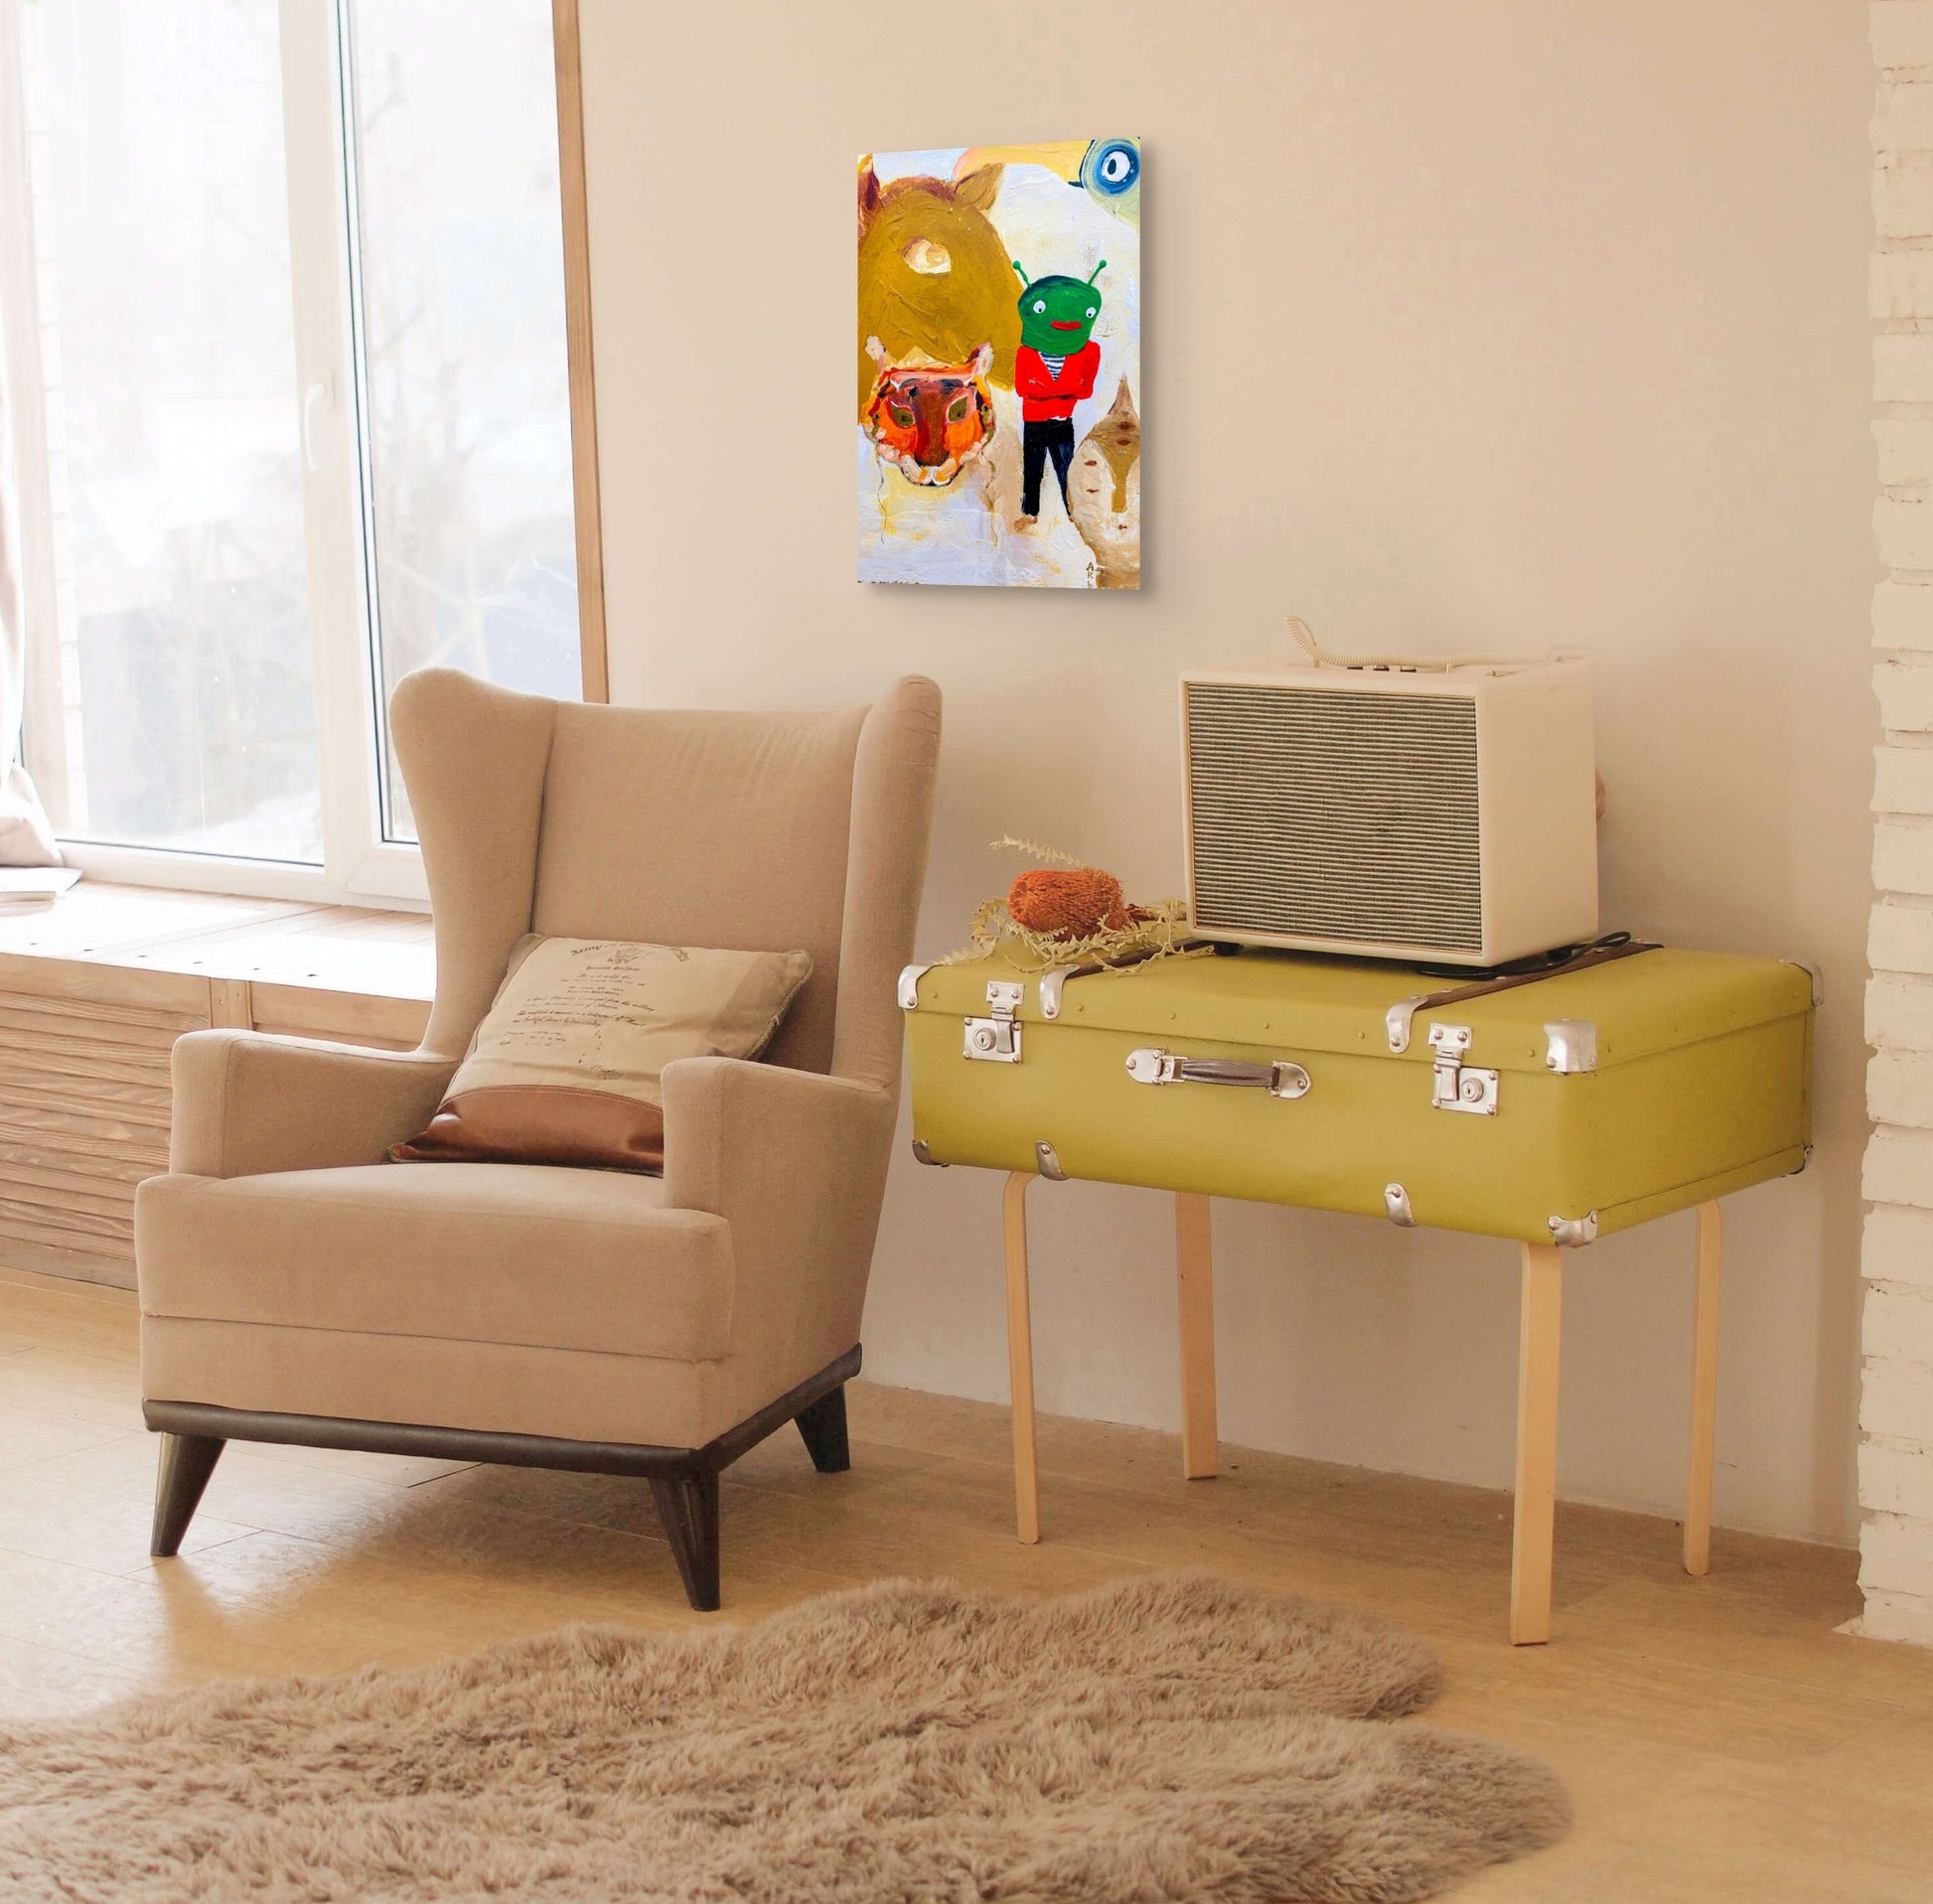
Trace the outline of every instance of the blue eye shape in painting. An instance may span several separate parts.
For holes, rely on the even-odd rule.
[[[1131,190],[1138,181],[1140,162],[1136,144],[1124,138],[1095,141],[1083,160],[1080,183],[1101,197],[1117,197]]]

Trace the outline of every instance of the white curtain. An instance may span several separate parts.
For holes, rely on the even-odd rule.
[[[62,864],[62,857],[42,803],[25,768],[15,758],[22,728],[27,653],[21,523],[15,475],[14,413],[8,394],[5,314],[0,311],[0,760],[6,764],[0,774],[0,866],[42,866]]]

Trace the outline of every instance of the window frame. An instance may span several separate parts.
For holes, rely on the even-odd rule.
[[[92,878],[277,899],[420,910],[428,901],[419,848],[384,838],[380,773],[386,730],[373,605],[372,542],[364,522],[371,475],[356,285],[358,246],[348,0],[278,0],[282,118],[287,181],[295,383],[303,482],[309,619],[322,802],[323,865],[62,838],[66,858]],[[39,322],[6,327],[6,385],[12,392],[28,638],[28,767],[60,772],[69,710],[61,673],[58,555],[37,287],[21,0],[0,0],[0,289],[7,311],[34,310]],[[551,0],[582,691],[585,701],[608,700],[590,299],[578,0]]]

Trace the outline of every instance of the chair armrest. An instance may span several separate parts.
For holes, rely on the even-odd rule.
[[[851,1080],[743,1060],[703,1057],[675,1061],[663,1072],[667,1205],[720,1215],[731,1224],[737,1282],[734,1304],[734,1351],[766,1352],[778,1365],[801,1343],[830,1343],[819,1363],[856,1344],[898,1108],[897,1093]]]
[[[390,1146],[424,1127],[456,1067],[456,1060],[418,1052],[401,1053],[239,1030],[191,1031],[175,1041],[172,1060],[173,1102],[170,1170],[219,1178],[381,1162]]]

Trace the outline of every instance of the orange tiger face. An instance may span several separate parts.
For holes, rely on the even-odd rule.
[[[867,349],[879,368],[864,414],[864,424],[881,460],[917,485],[935,487],[951,484],[964,468],[982,453],[994,429],[994,411],[984,379],[995,355],[991,343],[982,344],[965,364],[936,364],[919,352],[900,364],[890,364],[878,339],[868,339]]]

